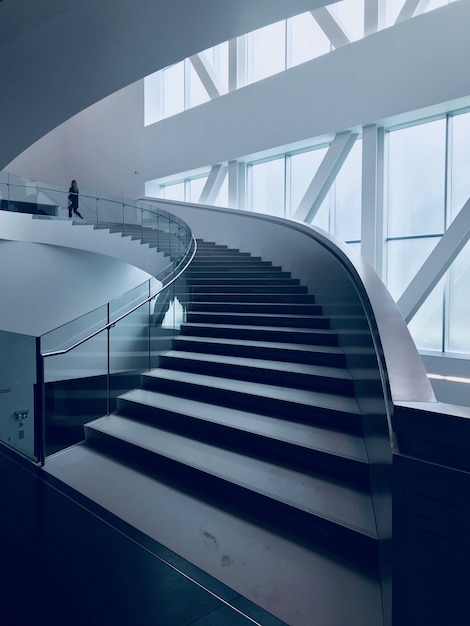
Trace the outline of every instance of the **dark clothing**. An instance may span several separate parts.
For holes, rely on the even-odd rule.
[[[68,201],[68,205],[69,217],[72,218],[72,211],[81,218],[83,218],[78,211],[79,194],[78,189],[75,191],[72,186],[69,189]]]

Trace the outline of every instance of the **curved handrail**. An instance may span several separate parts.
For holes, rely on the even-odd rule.
[[[193,236],[193,248],[189,260],[185,263],[183,268],[167,283],[157,290],[153,295],[149,296],[138,304],[133,307],[125,313],[100,328],[67,348],[59,350],[46,352],[41,352],[41,357],[59,356],[67,353],[90,340],[102,332],[111,328],[147,303],[151,301],[168,288],[183,274],[191,263],[197,251],[197,243]]]

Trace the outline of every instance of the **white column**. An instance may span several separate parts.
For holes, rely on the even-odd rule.
[[[361,223],[361,254],[381,277],[383,268],[384,226],[384,129],[375,125],[370,125],[363,128],[362,143],[362,200]]]

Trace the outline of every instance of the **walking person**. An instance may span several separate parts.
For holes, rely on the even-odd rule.
[[[69,218],[73,217],[72,216],[72,212],[78,216],[79,218],[83,219],[82,215],[78,212],[79,196],[79,192],[77,182],[76,180],[72,180],[70,188],[69,187],[68,204]]]

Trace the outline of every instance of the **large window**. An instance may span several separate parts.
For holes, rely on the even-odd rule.
[[[254,211],[284,217],[285,215],[285,162],[284,158],[278,158],[276,159],[251,165],[248,170],[249,178],[249,185],[251,201],[251,209]]]
[[[393,131],[388,134],[388,212],[386,249],[387,261],[386,281],[391,294],[398,300],[470,196],[470,182],[468,174],[470,163],[470,113],[464,113]],[[470,249],[468,244],[452,265],[446,275],[434,289],[411,321],[409,327],[415,341],[420,349],[456,352],[470,352],[470,342],[468,330],[470,307],[466,286],[470,277]]]

